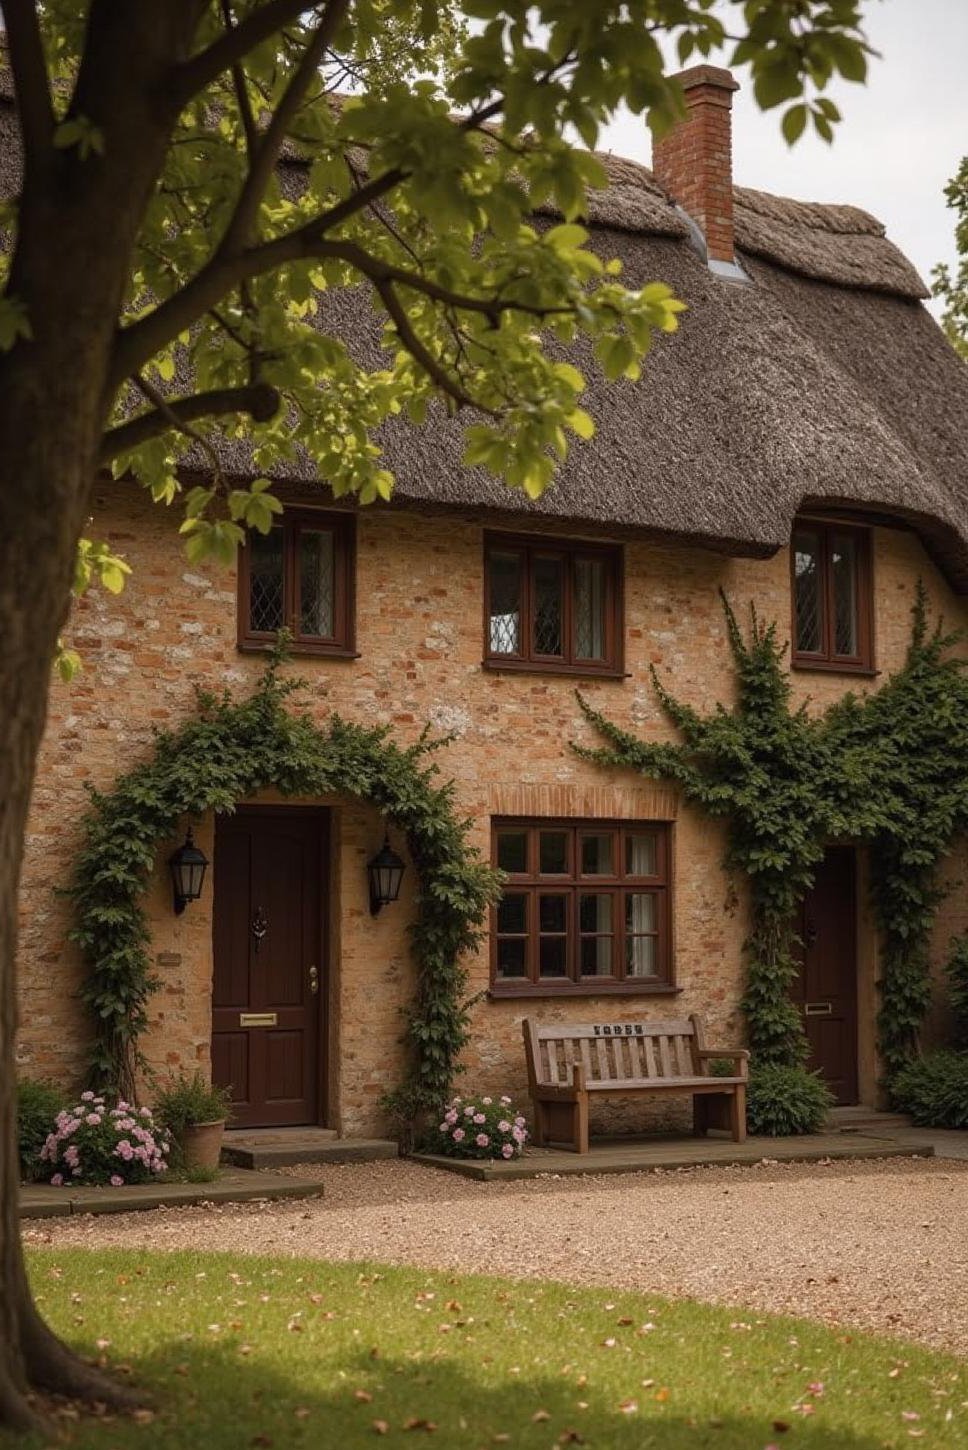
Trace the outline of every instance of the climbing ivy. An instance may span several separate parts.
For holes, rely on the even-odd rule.
[[[762,625],[753,609],[746,638],[725,595],[723,602],[737,679],[737,702],[704,716],[678,700],[651,674],[661,706],[680,734],[680,744],[645,743],[611,722],[579,696],[583,710],[608,744],[596,749],[577,747],[578,753],[603,765],[631,767],[650,777],[676,781],[687,799],[729,822],[726,866],[748,878],[751,898],[751,929],[746,945],[746,986],[743,1001],[753,1062],[762,1066],[797,1067],[806,1057],[806,1039],[789,991],[796,972],[796,913],[829,841],[843,837],[870,843],[873,909],[883,939],[879,1043],[888,1081],[919,1052],[918,1033],[930,1000],[928,938],[939,899],[938,865],[957,834],[968,828],[968,684],[964,659],[951,653],[961,636],[928,629],[925,592],[919,584],[913,610],[912,634],[904,666],[879,689],[863,696],[850,694],[821,714],[791,704],[791,684],[776,624]]]
[[[158,733],[152,757],[120,778],[108,793],[95,793],[84,823],[84,844],[76,861],[71,889],[76,920],[71,938],[80,945],[86,974],[81,992],[94,1024],[91,1084],[133,1098],[137,1073],[146,1066],[138,1043],[147,1026],[147,1001],[160,984],[149,963],[149,930],[142,900],[160,843],[171,837],[183,816],[229,811],[267,785],[287,796],[319,797],[343,792],[375,804],[391,823],[403,830],[419,883],[419,899],[410,939],[418,979],[405,1030],[410,1053],[404,1081],[385,1101],[388,1108],[403,1124],[446,1099],[468,1031],[467,977],[460,960],[480,942],[488,907],[499,889],[499,877],[467,842],[469,823],[455,813],[453,784],[439,782],[437,766],[427,757],[447,741],[423,736],[410,748],[395,746],[386,727],[366,728],[333,716],[322,725],[286,707],[304,682],[279,677],[284,650],[275,652],[256,691],[244,701],[200,692],[197,716],[172,732]]]

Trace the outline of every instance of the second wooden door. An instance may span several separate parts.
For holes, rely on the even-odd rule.
[[[800,972],[793,988],[794,999],[803,1014],[803,1024],[810,1047],[809,1068],[819,1070],[840,1104],[855,1104],[858,1100],[858,1017],[857,990],[855,851],[850,847],[830,847],[817,869],[814,885],[803,901],[798,928],[802,943]]]

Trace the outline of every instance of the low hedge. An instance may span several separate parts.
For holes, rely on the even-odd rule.
[[[821,1129],[836,1099],[818,1075],[801,1066],[777,1065],[754,1066],[750,1070],[747,1104],[747,1128],[753,1135],[786,1136],[815,1132]]]
[[[21,1178],[26,1181],[34,1181],[48,1170],[39,1157],[48,1135],[54,1131],[56,1117],[67,1105],[67,1097],[55,1084],[46,1080],[23,1078],[17,1084],[17,1120],[18,1146]]]
[[[891,1083],[892,1104],[899,1110],[908,1113],[916,1126],[959,1129],[968,1128],[968,1052],[937,1050],[911,1062],[895,1075]]]

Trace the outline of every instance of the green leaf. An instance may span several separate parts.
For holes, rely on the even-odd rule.
[[[576,408],[566,416],[565,422],[578,436],[586,440],[591,439],[595,433],[595,424],[591,415],[581,408]]]
[[[561,223],[548,230],[543,237],[544,243],[559,252],[567,253],[583,246],[588,240],[589,234],[585,228],[575,223]]]
[[[787,109],[783,116],[781,124],[782,133],[788,144],[792,146],[801,136],[805,128],[808,114],[806,103],[799,103]]]

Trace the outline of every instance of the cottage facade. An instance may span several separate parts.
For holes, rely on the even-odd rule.
[[[276,629],[293,628],[306,709],[389,726],[402,744],[430,727],[454,738],[439,756],[480,848],[510,874],[484,948],[468,965],[476,1002],[466,1067],[475,1090],[525,1094],[521,1019],[621,1022],[699,1012],[712,1042],[739,1044],[745,899],[722,867],[725,833],[663,785],[581,761],[569,742],[589,738],[574,692],[648,739],[673,738],[655,700],[650,671],[700,710],[731,699],[734,684],[719,590],[790,631],[793,695],[820,708],[849,690],[866,691],[903,662],[917,580],[949,623],[968,623],[968,469],[965,372],[923,306],[924,285],[873,219],[853,208],[814,206],[733,188],[729,168],[729,75],[708,66],[687,74],[690,120],[657,151],[655,176],[633,163],[611,160],[612,185],[591,207],[596,249],[622,258],[627,282],[667,279],[690,306],[680,335],[657,346],[640,384],[594,385],[589,406],[599,428],[546,499],[531,504],[461,466],[458,433],[446,422],[383,440],[399,484],[391,506],[336,504],[305,461],[278,483],[287,514],[268,540],[252,539],[235,571],[186,564],[174,512],[153,505],[133,483],[104,481],[97,489],[95,531],[129,559],[134,575],[120,600],[93,593],[78,603],[69,634],[86,667],[70,686],[55,684],[34,801],[22,895],[20,1069],[73,1083],[83,1072],[88,1039],[67,901],[56,893],[69,876],[89,785],[102,789],[152,750],[152,730],[177,725],[195,710],[195,686],[246,692],[260,676]],[[230,816],[195,821],[195,839],[212,864],[201,898],[176,915],[166,861],[185,831],[160,852],[149,890],[151,952],[161,981],[144,1047],[154,1068],[196,1067],[236,1086],[239,1122],[255,1125],[318,1123],[358,1137],[385,1130],[379,1097],[401,1077],[403,1012],[415,986],[407,941],[417,883],[411,866],[397,902],[371,915],[366,865],[385,837],[377,809],[343,797],[291,801],[268,791]],[[834,841],[804,911],[805,965],[797,990],[817,1065],[843,1103],[876,1104],[877,939],[867,906],[864,850]],[[341,325],[365,357],[378,346],[368,309],[344,297]],[[953,931],[968,928],[968,892],[949,894],[935,929],[939,961]],[[675,1109],[636,1107],[639,1123]],[[227,450],[226,465],[244,475],[247,461]]]

